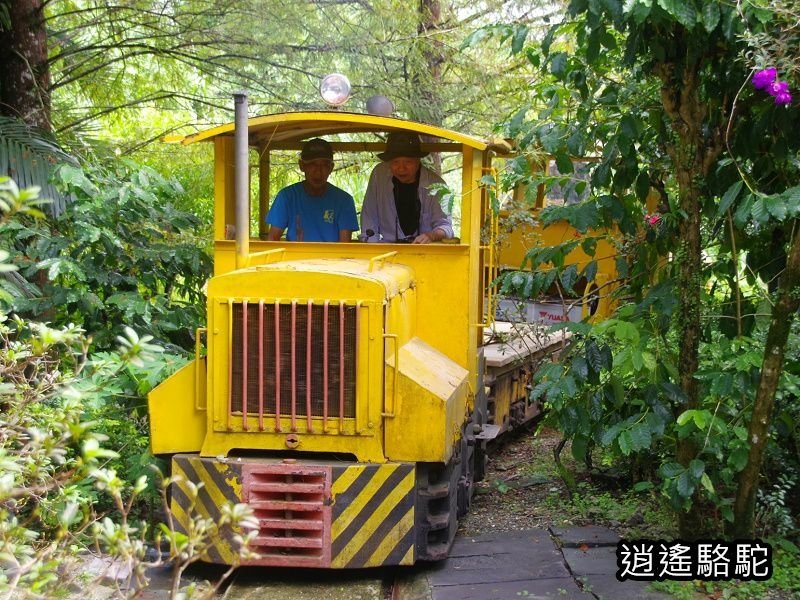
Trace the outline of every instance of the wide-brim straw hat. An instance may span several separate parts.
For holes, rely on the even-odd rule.
[[[421,158],[430,154],[421,149],[421,142],[419,136],[415,134],[406,132],[393,132],[388,134],[386,147],[385,151],[377,155],[380,160],[385,161],[400,157]]]

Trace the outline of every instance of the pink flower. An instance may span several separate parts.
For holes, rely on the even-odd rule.
[[[784,91],[777,94],[775,94],[775,105],[786,105],[791,104],[792,100],[792,96],[788,91]]]
[[[777,79],[777,71],[773,66],[754,73],[752,81],[753,85],[756,89],[764,90],[773,97],[776,105],[789,105],[792,101],[792,97],[789,91],[788,83]]]
[[[660,222],[661,218],[659,214],[654,214],[652,215],[645,215],[645,221],[648,225],[652,227],[656,225]]]
[[[777,78],[777,70],[773,67],[769,67],[755,73],[752,80],[753,86],[757,89],[766,90],[771,83]]]
[[[788,82],[784,81],[777,80],[772,82],[767,86],[766,90],[770,95],[775,96],[781,94],[788,93]]]

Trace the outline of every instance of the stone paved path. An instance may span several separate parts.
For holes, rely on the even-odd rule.
[[[667,598],[667,595],[647,591],[645,582],[619,582],[616,578],[617,565],[615,552],[618,536],[608,529],[597,527],[546,529],[488,534],[476,537],[461,537],[456,539],[450,558],[444,562],[417,570],[414,575],[401,579],[394,594],[394,600],[491,600],[548,599],[553,598],[590,600],[594,598],[609,600],[653,600]]]
[[[244,568],[238,571],[231,584],[219,597],[223,600],[386,600],[391,580],[396,580],[391,596],[392,600],[534,600],[546,599],[661,600],[669,596],[647,591],[645,582],[617,581],[616,547],[619,537],[609,529],[597,527],[540,529],[487,534],[475,537],[457,537],[450,556],[446,561],[396,569],[352,571]],[[169,600],[170,569],[164,568],[151,571],[151,585],[138,596],[142,600]],[[223,573],[220,566],[198,565],[188,573],[185,583],[206,579],[215,580]],[[118,597],[111,588],[102,586],[87,594],[78,592],[68,600],[110,600]]]

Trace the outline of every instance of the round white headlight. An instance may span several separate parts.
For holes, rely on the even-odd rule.
[[[341,74],[335,73],[323,78],[320,84],[320,94],[324,102],[332,106],[339,106],[346,102],[350,96],[351,86],[347,77]]]

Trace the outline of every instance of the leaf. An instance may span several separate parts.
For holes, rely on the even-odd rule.
[[[779,221],[783,221],[787,216],[789,209],[782,195],[778,195],[774,196],[769,196],[764,199],[767,210],[772,217]]]
[[[607,344],[603,344],[600,348],[600,352],[601,356],[602,364],[605,369],[609,371],[613,368],[613,357],[611,347]]]
[[[596,278],[598,270],[598,266],[597,261],[591,260],[593,261],[588,262],[586,266],[583,271],[583,275],[587,281],[591,282]]]
[[[601,439],[601,444],[604,446],[610,446],[614,441],[617,437],[622,426],[619,423],[614,425],[609,428],[602,434]]]
[[[769,214],[765,200],[765,196],[759,194],[753,203],[750,214],[751,218],[758,224],[763,224],[767,222],[769,218]]]
[[[577,394],[577,387],[576,383],[574,379],[571,375],[566,375],[562,380],[562,392],[569,398],[574,398]]]
[[[697,14],[693,4],[684,0],[658,0],[658,5],[666,11],[669,15],[673,17],[682,25],[687,29],[691,30],[695,27],[697,20]]]
[[[707,474],[703,473],[700,481],[702,486],[711,494],[715,494],[715,489],[711,480]]]
[[[550,70],[553,75],[559,78],[562,78],[566,72],[568,58],[566,53],[562,52],[558,52],[551,55],[551,61]]]
[[[586,201],[580,204],[576,205],[572,217],[569,221],[579,232],[584,233],[589,229],[599,225],[600,217],[596,204],[592,201]]]
[[[514,28],[514,32],[512,38],[512,45],[511,50],[512,54],[518,54],[523,48],[528,35],[529,29],[525,24],[516,23]]]
[[[684,471],[677,479],[677,490],[680,495],[685,498],[691,497],[693,493],[695,488],[695,484],[692,479],[688,471]]]
[[[589,438],[585,436],[575,436],[572,440],[571,447],[572,455],[576,461],[583,462],[586,456],[588,446]]]
[[[800,186],[794,186],[784,191],[781,195],[788,209],[789,216],[796,217],[800,215]]]
[[[684,467],[678,463],[673,462],[664,464],[660,467],[658,471],[661,477],[667,479],[672,478],[677,476],[681,473],[685,471]]]
[[[636,179],[635,188],[635,192],[638,199],[643,202],[647,199],[650,189],[650,179],[647,171],[643,170],[642,169]]]
[[[638,139],[641,127],[641,123],[632,115],[629,113],[625,113],[620,122],[620,131],[622,135],[630,140]]]
[[[696,480],[700,478],[705,471],[705,465],[703,461],[696,459],[692,459],[694,460],[690,461],[688,470],[692,477]]]
[[[718,397],[727,396],[731,391],[733,387],[733,374],[725,372],[727,373],[715,373],[713,377],[710,389],[711,394]]]
[[[556,163],[559,173],[564,174],[568,174],[574,172],[574,166],[568,154],[563,152],[559,152],[555,156]]]
[[[712,416],[708,410],[694,410],[693,413],[693,420],[695,425],[699,430],[703,430],[710,421]]]
[[[603,358],[601,354],[600,349],[594,339],[587,340],[585,352],[586,361],[593,371],[598,374],[602,371],[604,364]]]
[[[618,444],[622,453],[626,456],[630,454],[633,446],[633,442],[631,437],[630,430],[625,430],[620,433],[617,439]]]
[[[720,11],[718,3],[714,0],[709,2],[704,2],[702,12],[702,22],[707,32],[710,33],[715,29],[719,22],[720,18]]]
[[[717,211],[717,218],[723,215],[733,204],[741,191],[743,184],[743,180],[738,180],[727,189],[722,198]]]
[[[570,294],[574,293],[573,287],[578,279],[577,266],[572,264],[562,271],[559,279],[566,293]]]
[[[734,214],[734,220],[737,226],[742,227],[746,224],[750,217],[751,210],[756,199],[755,195],[748,192],[740,203]]]
[[[650,13],[652,6],[652,0],[625,0],[623,7],[623,14],[630,14],[633,18],[637,25],[641,25],[646,20]]]
[[[652,441],[650,428],[645,423],[639,423],[630,429],[630,437],[632,445],[632,449],[635,451],[640,451],[649,448]]]
[[[694,410],[687,410],[679,415],[676,421],[679,426],[683,426],[690,421],[693,417]]]
[[[634,484],[633,489],[636,492],[646,491],[654,488],[654,484],[649,481],[641,481]]]
[[[747,463],[749,453],[747,448],[739,447],[732,451],[728,458],[728,464],[738,472],[744,469]]]
[[[585,381],[588,377],[588,368],[587,361],[583,357],[579,356],[572,361],[572,368],[573,372],[577,375],[580,381]]]

